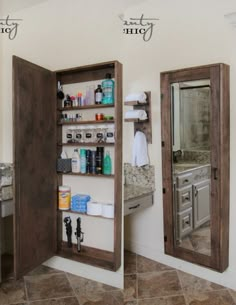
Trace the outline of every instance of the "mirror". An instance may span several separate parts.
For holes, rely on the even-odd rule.
[[[193,81],[179,82],[171,84],[171,112],[172,161],[174,220],[174,231],[175,245],[190,250],[207,255],[211,255],[210,198],[211,181],[210,146],[210,80]]]
[[[229,198],[229,66],[224,64],[216,64],[179,70],[169,71],[161,73],[161,90],[162,159],[164,226],[165,253],[195,263],[209,267],[222,272],[228,267]]]

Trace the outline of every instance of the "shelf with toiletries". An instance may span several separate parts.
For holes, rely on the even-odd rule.
[[[82,110],[97,109],[106,108],[110,108],[114,107],[115,104],[114,103],[112,104],[97,104],[81,106],[64,107],[59,107],[58,110],[61,111],[65,111]]]
[[[134,133],[135,135],[136,131],[140,131],[144,133],[145,134],[147,139],[147,143],[151,144],[152,142],[152,130],[151,109],[151,92],[149,91],[144,91],[146,92],[141,92],[127,95],[125,99],[124,105],[127,106],[132,106],[133,110],[126,111],[125,113],[125,117],[124,122],[130,123],[134,123]]]
[[[71,194],[75,194],[79,191],[90,195],[103,201],[107,200],[113,204],[113,217],[109,218],[98,215],[88,215],[87,211],[84,213],[73,211],[72,207],[73,201],[71,196],[71,207],[64,211],[58,210],[62,223],[68,214],[72,220],[81,215],[81,226],[85,231],[85,240],[82,245],[80,253],[76,253],[73,249],[76,245],[69,249],[66,245],[64,227],[62,224],[62,231],[64,238],[59,246],[59,254],[65,257],[82,262],[88,250],[89,246],[86,236],[89,238],[89,234],[84,227],[88,226],[92,228],[94,225],[88,225],[89,221],[91,222],[91,216],[95,217],[103,222],[103,226],[114,226],[108,230],[111,234],[109,241],[97,242],[104,244],[108,243],[113,251],[104,250],[104,260],[98,264],[104,267],[109,264],[108,270],[116,270],[120,266],[121,232],[121,219],[122,197],[120,190],[122,187],[122,103],[120,102],[122,97],[122,88],[121,83],[122,75],[121,66],[117,61],[111,64],[93,65],[87,69],[78,71],[78,75],[72,71],[71,75],[58,75],[58,79],[61,89],[64,93],[63,98],[57,98],[57,127],[58,131],[57,142],[57,156],[61,157],[64,151],[66,154],[65,160],[59,159],[56,160],[62,162],[62,168],[66,164],[71,166],[70,171],[62,172],[58,171],[58,186],[67,185],[71,187]],[[76,172],[72,170],[72,166],[76,165],[76,159],[81,170],[81,164],[85,162],[85,168],[81,171]],[[94,249],[94,238],[91,248],[94,253],[102,254],[103,250],[98,247]],[[86,263],[93,265],[98,265],[95,259],[87,258]],[[107,261],[107,252],[110,255],[111,261]],[[80,92],[76,95],[73,95],[74,92]],[[83,150],[83,155],[81,160],[81,154]],[[100,161],[102,165],[96,164]],[[103,83],[108,81],[108,85]],[[82,218],[87,216],[87,220]],[[84,157],[85,161],[81,161]],[[102,232],[99,236],[103,236]]]
[[[88,121],[83,120],[79,121],[68,121],[64,122],[66,121],[60,122],[59,120],[58,125],[80,125],[87,124],[85,125],[90,124],[110,124],[115,123],[115,120],[90,120]]]
[[[104,174],[100,174],[84,173],[78,173],[68,172],[66,173],[57,173],[60,175],[65,175],[80,176],[88,177],[101,178],[113,178],[116,176],[113,174],[106,175]]]
[[[109,220],[113,220],[113,218],[111,217],[105,217],[101,215],[93,215],[86,213],[75,211],[74,211],[70,209],[69,210],[63,211],[64,210],[60,210],[58,211],[62,213],[64,212],[69,213],[82,215],[88,217],[92,217],[101,218],[107,220],[105,219]]]
[[[142,120],[135,118],[131,119],[127,119],[123,120],[126,122],[137,123],[142,123],[147,122],[150,120],[148,119]]]
[[[75,142],[73,143],[59,143],[56,145],[61,146],[65,146],[72,147],[76,146],[91,147],[96,147],[111,146],[111,147],[115,145],[115,143],[105,143],[107,142],[103,143],[83,143]]]

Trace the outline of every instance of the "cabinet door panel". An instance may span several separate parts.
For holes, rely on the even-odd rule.
[[[56,172],[55,168],[56,160],[56,86],[55,76],[52,72],[14,56],[13,59],[13,86],[14,138],[14,165],[15,169],[14,198],[15,204],[14,223],[15,245],[15,277],[18,278],[34,268],[52,256],[56,250],[56,203],[57,199],[56,184]]]
[[[194,228],[196,228],[200,226],[206,222],[210,220],[210,180],[207,180],[203,181],[193,185],[194,195],[193,203],[194,209]]]

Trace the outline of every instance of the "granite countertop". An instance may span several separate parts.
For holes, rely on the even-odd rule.
[[[139,197],[145,195],[149,194],[154,192],[152,188],[150,187],[144,187],[137,185],[130,184],[126,184],[125,186],[124,184],[124,201],[125,201]]]
[[[0,163],[0,201],[3,201],[8,200],[13,198],[13,185],[12,187],[13,181],[13,165],[8,163]]]

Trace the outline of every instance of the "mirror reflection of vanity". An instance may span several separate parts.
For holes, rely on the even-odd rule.
[[[211,65],[165,72],[161,73],[162,111],[162,149],[163,171],[163,186],[165,253],[223,272],[228,266],[228,239],[229,217],[229,66],[222,64]]]

